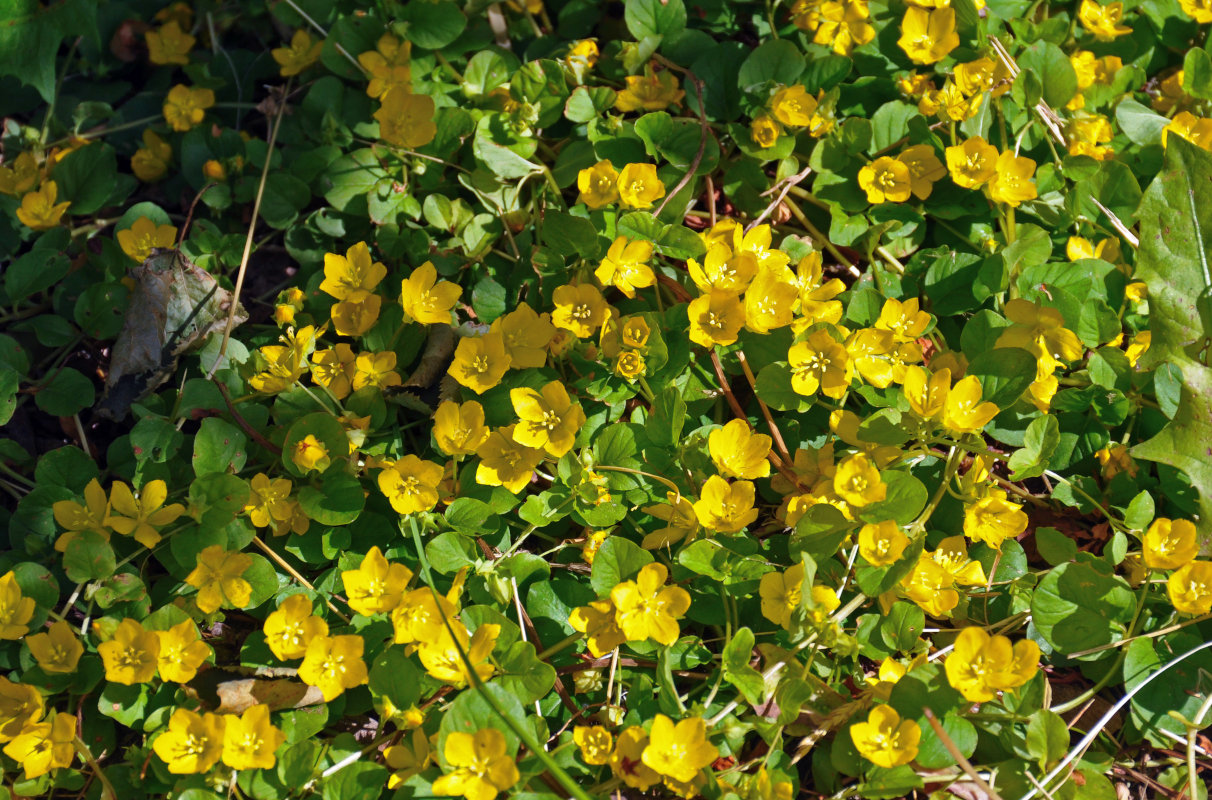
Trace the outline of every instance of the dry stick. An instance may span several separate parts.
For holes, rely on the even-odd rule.
[[[1098,199],[1091,197],[1093,202],[1108,218],[1115,230],[1131,244],[1134,248],[1139,247],[1139,239],[1122,221],[1117,215],[1104,205]]]
[[[1055,140],[1062,146],[1068,146],[1059,125],[1062,121],[1052,108],[1042,99],[1034,105],[1034,109]],[[1012,77],[1017,77],[1020,71],[1017,65],[999,40],[995,37],[989,36],[989,42]]]
[[[813,224],[795,203],[789,203],[788,208],[804,228],[818,243],[833,256],[840,266],[844,266],[856,278],[860,277],[861,273],[853,263],[839,251],[835,245]]]
[[[212,378],[212,381],[218,389],[232,417],[243,431],[255,442],[276,455],[282,455],[282,449],[266,439],[241,416],[235,408],[234,403],[226,386],[218,380]]]
[[[694,73],[667,60],[656,54],[656,59],[667,67],[682,72],[691,83],[698,99],[700,134],[700,143],[695,156],[686,172],[657,208],[650,214],[653,218],[657,217],[669,202],[693,177],[701,162],[710,128],[705,116],[702,93],[702,83]]]
[[[763,193],[762,196],[778,191],[775,200],[764,209],[744,230],[748,231],[757,226],[784,201],[791,188],[804,180],[812,171],[812,166],[806,166],[801,172],[784,179]]]
[[[262,173],[255,198],[245,244],[234,288],[221,346],[208,378],[212,378],[225,356],[237,311],[253,243],[256,225],[270,167],[275,144],[281,121],[286,107],[285,98],[289,93],[289,89],[292,79],[288,79],[286,89],[282,94],[283,101],[279,104],[268,141]]]
[[[713,348],[711,352],[711,360],[722,391],[729,405],[737,419],[748,420],[748,416],[733,393],[717,352]],[[794,486],[799,487],[800,483],[799,479],[786,463],[772,451],[767,454],[767,458],[779,473]],[[762,403],[768,422],[770,419],[769,412]]]
[[[751,387],[770,430],[776,446],[785,463],[789,465],[794,461],[782,436],[774,421],[768,407],[757,394],[756,379],[748,363],[743,350],[737,349],[736,354],[742,366],[745,376]]]
[[[345,623],[350,624],[351,620],[334,605],[329,597],[325,596],[319,591],[291,565],[264,542],[260,537],[255,535],[252,542],[299,583],[317,595],[324,596],[324,601],[327,607]]]
[[[314,29],[323,37],[327,39],[328,35],[327,31],[304,11],[294,0],[285,0],[286,3],[297,13]],[[333,42],[335,49],[365,75],[367,71],[356,58],[352,55],[339,43]]]
[[[962,770],[991,800],[1002,800],[998,793],[983,779],[970,762],[962,753],[937,719],[933,711],[925,706],[923,713],[927,721],[946,750],[955,759]]]

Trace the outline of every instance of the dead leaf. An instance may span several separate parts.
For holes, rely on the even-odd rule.
[[[190,696],[218,713],[238,714],[257,704],[267,704],[271,710],[295,709],[324,703],[323,694],[318,688],[306,685],[294,677],[295,669],[236,670],[215,668],[203,671],[183,687]]]

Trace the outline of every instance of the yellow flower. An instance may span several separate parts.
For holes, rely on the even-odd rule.
[[[650,64],[645,67],[644,75],[626,76],[626,87],[617,94],[614,107],[619,111],[626,112],[641,110],[650,111],[658,111],[680,103],[686,93],[679,88],[676,76],[669,70],[655,72]]]
[[[450,324],[452,310],[462,292],[462,287],[445,280],[438,281],[436,269],[430,260],[426,262],[412,272],[410,276],[402,281],[400,302],[408,316],[422,324]]]
[[[573,740],[579,750],[582,760],[589,765],[599,766],[608,764],[614,747],[614,740],[608,729],[600,725],[585,726],[577,725],[573,731]]]
[[[991,489],[985,496],[976,502],[965,506],[964,515],[964,534],[973,541],[980,541],[995,549],[1000,549],[1003,541],[1010,538],[1015,538],[1025,531],[1029,520],[1020,505],[1008,501],[1006,491],[999,489]]]
[[[751,140],[761,148],[767,149],[775,146],[782,131],[781,127],[777,121],[769,115],[763,113],[754,118],[751,123]]]
[[[212,652],[210,646],[200,640],[196,626],[192,620],[187,619],[165,631],[154,631],[159,643],[157,666],[161,680],[178,683],[187,683],[195,677],[200,666],[205,662]]]
[[[342,300],[332,306],[330,314],[335,332],[340,335],[354,337],[363,336],[377,321],[380,314],[382,299],[379,295],[360,290],[356,290],[348,295],[347,299]]]
[[[489,430],[484,423],[484,410],[481,404],[476,401],[469,401],[462,404],[447,400],[440,404],[433,417],[433,435],[438,448],[444,453],[451,456],[472,455],[488,438]]]
[[[620,200],[623,208],[650,209],[655,201],[665,196],[666,190],[664,183],[658,178],[656,165],[643,163],[632,163],[624,166],[617,179],[617,186]]]
[[[504,735],[494,728],[484,728],[472,734],[457,731],[447,734],[443,754],[452,771],[437,778],[432,784],[433,792],[441,796],[462,796],[470,800],[491,800],[517,783],[520,777],[514,758],[508,754]]]
[[[996,147],[987,143],[981,136],[967,138],[961,145],[947,147],[945,153],[947,166],[953,181],[958,185],[965,188],[978,188],[997,175],[998,152]]]
[[[330,702],[345,691],[368,682],[368,671],[363,659],[364,639],[357,635],[340,635],[336,636],[316,635],[308,642],[303,662],[298,669],[298,677],[307,684],[319,688],[325,701]]]
[[[838,465],[832,483],[834,491],[851,506],[860,507],[884,500],[887,494],[887,485],[883,482],[878,469],[868,456],[862,453],[858,453],[846,457]]]
[[[727,478],[740,478],[750,480],[767,477],[770,473],[770,463],[767,458],[771,450],[772,440],[767,434],[754,434],[745,420],[734,419],[721,428],[714,429],[708,436],[708,445],[710,456],[720,474]]]
[[[388,789],[394,789],[426,769],[433,759],[429,737],[418,727],[412,730],[410,743],[392,745],[383,750],[384,762],[393,772],[388,781]]]
[[[188,131],[203,121],[206,110],[215,104],[214,92],[210,89],[198,88],[190,88],[182,84],[177,84],[169,92],[163,106],[163,114],[166,121],[175,131],[182,132]]]
[[[189,61],[189,53],[195,44],[196,38],[183,31],[177,21],[170,21],[158,29],[144,33],[149,53],[149,62],[158,65],[187,65]]]
[[[122,535],[132,536],[141,544],[151,550],[162,540],[158,529],[174,523],[185,511],[184,506],[176,503],[164,505],[167,498],[167,486],[165,481],[158,479],[146,482],[137,498],[128,485],[118,480],[111,486],[110,498],[111,511],[106,521],[114,531]]]
[[[442,479],[443,467],[432,462],[423,460],[412,454],[408,454],[387,468],[379,472],[377,481],[380,489],[397,512],[403,515],[432,509],[436,505],[439,498],[437,488]]]
[[[775,92],[770,102],[771,111],[775,119],[782,124],[792,127],[806,127],[811,126],[818,106],[818,100],[807,92],[806,88],[799,83],[781,88]]]
[[[315,326],[305,326],[297,331],[290,327],[280,338],[282,345],[263,346],[258,352],[261,360],[265,363],[266,369],[252,376],[249,380],[250,386],[259,392],[276,393],[286,390],[300,378],[307,369],[306,357],[315,348]]]
[[[631,240],[624,236],[618,236],[611,245],[606,256],[596,270],[595,275],[602,286],[614,286],[629,298],[634,298],[636,289],[652,286],[655,281],[655,275],[649,263],[653,253],[653,244],[645,240]]]
[[[887,202],[903,202],[909,199],[911,192],[911,177],[908,166],[900,161],[884,155],[860,169],[858,176],[858,185],[866,192],[869,203],[880,204]]]
[[[172,156],[172,147],[152,130],[145,130],[142,135],[144,147],[137,149],[131,158],[131,169],[139,180],[148,183],[160,180],[167,174],[169,162]]]
[[[1212,21],[1212,4],[1209,4],[1208,0],[1179,0],[1179,4],[1183,11],[1199,24],[1206,24]]]
[[[961,631],[955,642],[953,651],[945,658],[944,669],[950,685],[971,702],[985,702],[995,699],[999,691],[1009,691],[1022,685],[1031,679],[1038,670],[1040,651],[1036,642],[1023,640],[1013,645],[1007,637],[997,635],[991,636],[981,627],[967,627]]]
[[[186,578],[185,583],[199,589],[196,600],[198,607],[203,613],[211,614],[223,607],[232,608],[241,608],[247,605],[251,598],[252,585],[242,577],[253,564],[252,556],[238,551],[228,551],[219,545],[210,545],[197,554],[196,566]]]
[[[291,454],[292,461],[298,467],[305,472],[315,471],[324,472],[332,463],[327,447],[312,434],[307,434],[304,438],[298,441]]]
[[[227,718],[213,713],[200,714],[183,708],[176,708],[169,721],[168,729],[153,742],[153,750],[167,764],[169,772],[175,774],[194,774],[206,772],[220,760],[223,750],[224,729]]]
[[[444,619],[453,619],[458,611],[453,601],[432,591],[427,586],[410,591],[392,613],[391,618],[393,626],[393,642],[400,644],[434,640],[444,628]]]
[[[984,427],[999,411],[998,407],[990,402],[981,402],[982,388],[978,379],[972,374],[958,381],[947,394],[944,406],[942,420],[945,428],[958,435],[969,433],[979,433]]]
[[[869,9],[866,0],[827,0],[820,4],[818,20],[813,43],[830,46],[834,53],[841,55],[849,55],[855,47],[873,41],[876,32],[869,22]]]
[[[692,539],[699,528],[693,505],[689,499],[675,492],[667,492],[667,503],[641,508],[643,512],[667,523],[667,526],[646,535],[642,542],[643,549],[656,549],[669,546],[684,539]]]
[[[478,394],[482,394],[497,385],[511,364],[511,359],[505,348],[504,340],[501,332],[490,332],[482,336],[461,338],[455,352],[453,361],[448,372],[457,382]]]
[[[909,169],[910,188],[913,195],[920,200],[926,200],[932,192],[933,184],[947,175],[947,169],[938,159],[934,148],[929,145],[914,145],[905,149],[897,156],[897,160],[904,164]]]
[[[48,631],[39,633],[26,637],[25,641],[40,668],[47,673],[72,673],[76,671],[78,662],[84,651],[83,645],[76,636],[71,625],[63,620],[58,620],[51,625]]]
[[[958,605],[959,595],[954,586],[959,585],[973,586],[986,584],[986,576],[980,563],[972,560],[968,557],[963,535],[944,538],[935,551],[924,553],[913,570],[902,582],[906,595],[932,616],[946,616]]]
[[[0,674],[0,742],[12,741],[24,728],[41,720],[45,712],[41,696],[36,688],[26,684],[15,683]]]
[[[380,139],[396,146],[412,149],[424,146],[435,138],[437,130],[434,120],[435,106],[432,97],[422,94],[413,94],[404,87],[398,85],[388,90],[381,100],[382,106],[372,115],[380,124]]]
[[[675,724],[672,719],[658,712],[654,717],[649,735],[649,741],[642,754],[642,762],[654,771],[679,783],[687,783],[693,780],[700,771],[707,767],[719,757],[719,749],[708,741],[706,721],[700,717],[686,718]]]
[[[71,500],[56,501],[52,507],[54,519],[59,526],[65,528],[67,532],[58,538],[55,544],[55,549],[63,553],[68,543],[82,531],[90,531],[98,534],[108,540],[110,535],[109,520],[109,504],[104,490],[98,480],[94,478],[86,485],[84,492],[84,504]]]
[[[404,593],[414,573],[403,564],[387,562],[377,546],[372,546],[357,569],[342,571],[341,576],[348,600],[348,605],[357,613],[367,616],[393,611],[402,602]]]
[[[284,78],[298,74],[319,60],[323,45],[321,41],[313,42],[308,32],[303,29],[298,29],[292,36],[289,47],[275,48],[271,50],[271,57],[281,66],[280,73]]]
[[[411,41],[402,42],[391,34],[385,33],[379,38],[374,51],[369,51],[359,54],[357,60],[371,76],[367,90],[367,94],[372,97],[382,97],[391,89],[398,86],[407,89],[411,86]]]
[[[47,721],[28,725],[4,747],[3,752],[22,766],[27,780],[46,774],[52,769],[70,766],[75,755],[76,716],[60,711]]]
[[[1194,524],[1190,520],[1179,519],[1157,518],[1149,527],[1142,538],[1142,547],[1144,566],[1153,569],[1178,569],[1193,561],[1200,552]]]
[[[572,449],[578,431],[585,421],[585,415],[579,403],[573,403],[562,383],[553,380],[538,390],[527,388],[516,388],[511,390],[510,399],[519,420],[512,433],[514,441],[526,447],[545,450],[551,457],[559,458]]]
[[[0,579],[0,640],[20,640],[29,630],[28,624],[36,608],[34,599],[24,596],[13,571],[9,570]]]
[[[826,329],[813,332],[805,341],[793,344],[788,353],[792,388],[796,393],[810,397],[819,391],[829,397],[836,399],[845,394],[849,386],[849,359],[845,347],[834,339]]]
[[[277,609],[266,618],[263,628],[267,644],[276,657],[282,660],[288,660],[305,657],[308,645],[313,638],[328,635],[328,625],[323,619],[312,614],[312,604],[305,594],[299,593],[290,596],[283,600]]]
[[[1036,163],[1030,158],[1015,156],[1013,152],[1008,150],[1000,154],[996,160],[994,177],[988,181],[987,189],[991,198],[996,202],[1016,207],[1023,202],[1037,197],[1037,190],[1033,180]]]
[[[668,569],[660,563],[649,563],[642,568],[634,581],[622,581],[609,592],[614,607],[617,625],[628,641],[645,641],[650,639],[667,646],[673,644],[681,633],[677,620],[684,615],[690,604],[690,596],[684,589],[675,586],[665,587]]]
[[[70,201],[56,203],[58,191],[56,181],[46,181],[38,190],[30,191],[23,196],[20,207],[16,211],[16,215],[22,224],[33,230],[47,230],[59,226]]]
[[[640,726],[631,726],[620,732],[614,751],[611,756],[610,763],[612,773],[629,787],[645,791],[661,780],[661,776],[643,762],[643,755],[649,743],[649,737]]]
[[[540,316],[529,305],[522,303],[514,310],[500,317],[491,324],[490,332],[499,334],[503,337],[505,350],[510,359],[510,365],[516,369],[523,369],[544,366],[547,362],[547,347],[556,333],[556,329],[547,314]]]
[[[792,324],[794,320],[794,308],[800,297],[800,290],[791,272],[785,266],[774,269],[762,269],[745,292],[745,326],[748,330],[764,334],[772,330]]]
[[[737,533],[757,519],[758,511],[754,506],[755,496],[755,488],[752,482],[745,480],[740,480],[731,484],[717,475],[709,477],[703,485],[700,498],[693,506],[698,521],[707,530],[726,533]]]
[[[480,681],[487,681],[496,669],[488,659],[501,630],[498,624],[482,623],[471,637],[462,621],[447,619],[448,626],[443,623],[436,638],[419,641],[418,656],[430,676],[459,688],[466,686],[472,678],[466,663],[470,663]]]
[[[338,300],[342,300],[364,293],[372,292],[387,274],[387,269],[382,263],[372,260],[367,242],[359,242],[347,249],[345,257],[334,253],[326,253],[324,257],[324,279],[318,288]]]
[[[145,630],[137,620],[127,618],[122,620],[112,639],[98,645],[97,650],[103,660],[107,680],[126,685],[146,683],[152,680],[158,668],[159,640],[155,632]]]
[[[901,27],[901,36],[897,43],[914,63],[923,65],[936,63],[941,60],[959,45],[959,38],[956,29],[955,10],[949,6],[930,10],[916,6],[908,6]]]
[[[289,497],[293,486],[290,480],[283,478],[270,479],[265,473],[259,473],[250,480],[250,498],[244,509],[250,520],[255,527],[261,528],[273,526],[275,531],[284,524],[288,529],[293,512],[293,506]]]
[[[761,612],[764,618],[790,631],[794,628],[793,622],[795,613],[801,606],[803,593],[802,586],[804,579],[804,568],[802,563],[798,563],[783,572],[772,572],[764,574],[761,578],[759,588],[761,603]]]
[[[568,62],[581,62],[586,68],[591,68],[595,66],[599,57],[599,49],[595,41],[591,39],[584,39],[576,42],[569,50],[567,57]]]
[[[1082,0],[1078,13],[1078,19],[1084,27],[1100,41],[1112,41],[1118,37],[1132,32],[1132,28],[1121,24],[1123,16],[1123,2],[1114,2],[1102,5],[1094,0]]]
[[[706,257],[701,264],[693,258],[687,260],[687,268],[697,288],[705,295],[717,292],[730,296],[738,295],[744,292],[756,275],[759,268],[758,260],[753,253],[746,252],[734,253],[728,244],[719,242],[709,242]]]
[[[311,372],[314,382],[326,389],[337,399],[343,399],[351,393],[356,357],[350,345],[341,342],[331,349],[315,351],[311,356],[313,364]]]
[[[859,754],[880,767],[891,768],[909,763],[917,756],[921,733],[919,725],[910,719],[902,721],[895,709],[887,705],[879,705],[872,709],[866,721],[852,724],[849,729],[850,736]]]
[[[596,657],[600,657],[610,652],[628,640],[617,623],[615,607],[610,599],[591,601],[588,605],[576,608],[569,614],[569,624],[573,629],[586,635],[586,641],[590,653]]]
[[[1212,562],[1193,560],[1184,565],[1171,574],[1167,582],[1168,595],[1174,608],[1181,613],[1196,615],[1207,614],[1212,608]]]
[[[40,177],[40,171],[36,161],[30,152],[26,151],[17,155],[12,161],[11,166],[7,164],[0,165],[0,194],[15,196],[21,196],[33,189]],[[145,141],[149,131],[144,132]]]
[[[1132,367],[1136,367],[1138,359],[1149,349],[1151,342],[1151,331],[1146,330],[1138,333],[1134,336],[1125,350],[1126,355]],[[1128,294],[1133,286],[1141,286],[1143,291],[1143,284],[1129,284],[1124,293]]]
[[[399,385],[402,381],[398,373],[394,371],[397,359],[396,353],[389,350],[384,351],[361,353],[355,357],[351,386],[355,392],[370,385],[381,390],[390,387]]]
[[[891,520],[886,520],[876,524],[866,524],[859,530],[858,539],[859,554],[871,565],[877,567],[889,566],[899,560],[910,543],[908,538],[897,523]]]
[[[894,348],[894,336],[888,331],[872,328],[862,328],[849,335],[844,343],[851,368],[866,382],[878,388],[885,388],[893,382],[894,368],[890,356]]]
[[[577,184],[580,194],[577,202],[583,202],[590,210],[596,210],[612,204],[619,200],[618,182],[619,174],[609,160],[601,160],[593,166],[580,170],[577,179]]]
[[[590,338],[606,320],[608,307],[600,291],[591,284],[569,284],[556,287],[553,296],[554,309],[551,319],[552,324],[557,328],[570,331],[579,338]]]
[[[203,175],[209,180],[217,182],[224,182],[227,178],[227,170],[225,165],[221,162],[215,159],[209,159],[203,165]]]
[[[285,741],[285,734],[270,722],[270,707],[261,702],[246,709],[240,716],[227,715],[222,744],[222,761],[234,770],[269,769],[276,765],[275,752]]]
[[[535,469],[544,458],[544,451],[518,443],[514,438],[515,426],[506,426],[491,433],[477,451],[477,455],[481,460],[476,469],[476,482],[482,485],[501,486],[516,494],[530,482]]]
[[[689,336],[692,342],[707,348],[730,345],[736,342],[740,330],[745,324],[745,306],[735,294],[718,290],[712,290],[690,302],[686,310],[690,324]]]

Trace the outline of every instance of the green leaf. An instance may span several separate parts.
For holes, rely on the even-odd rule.
[[[650,440],[656,445],[672,445],[679,442],[687,414],[687,406],[680,393],[676,388],[670,387],[661,391],[656,397],[645,426],[645,430]]]
[[[388,646],[373,661],[369,670],[369,683],[371,691],[378,696],[386,696],[398,708],[405,709],[415,704],[421,695],[420,670],[406,654],[404,647]]]
[[[113,549],[105,538],[93,531],[84,531],[72,539],[67,546],[63,559],[63,565],[68,578],[78,583],[107,577],[113,573],[116,567],[116,559]]]
[[[55,416],[70,416],[92,405],[95,400],[95,389],[91,380],[74,368],[66,367],[57,372],[49,384],[41,387],[35,396],[35,403],[42,410]]]
[[[247,459],[246,437],[238,428],[216,417],[209,417],[202,420],[199,430],[194,439],[194,448],[192,462],[195,474],[199,476],[216,472],[238,473],[242,470]]]
[[[464,497],[456,499],[446,510],[445,517],[447,522],[454,530],[467,535],[478,535],[495,530],[496,526],[492,521],[493,513],[491,507],[486,503],[477,499]]]
[[[1012,454],[1008,464],[1013,471],[1011,478],[1016,481],[1041,475],[1047,467],[1049,459],[1060,441],[1059,423],[1055,415],[1045,414],[1032,421],[1027,427],[1023,447]]]
[[[1187,51],[1183,64],[1183,88],[1185,92],[1195,97],[1203,99],[1212,99],[1212,58],[1207,51],[1196,46]]]
[[[754,649],[755,637],[749,627],[742,627],[734,633],[732,638],[722,651],[722,666],[724,678],[741,692],[748,703],[755,705],[760,704],[764,698],[765,686],[762,673],[749,664]]]
[[[1124,579],[1110,572],[1110,568],[1095,562],[1073,562],[1059,565],[1048,572],[1037,587],[1031,599],[1032,618],[1038,631],[1050,645],[1062,654],[1078,652],[1116,641],[1123,636],[1122,626],[1115,623],[1126,623],[1131,616],[1136,598]]]
[[[85,215],[92,214],[104,206],[111,204],[110,199],[119,180],[116,155],[113,148],[103,142],[81,148],[72,152],[55,167],[54,178],[59,188],[59,200],[72,202],[68,212],[73,215]]]
[[[957,761],[928,723],[920,725],[922,733],[918,755],[915,761],[921,766],[928,769],[941,769],[955,765]],[[975,750],[978,740],[976,728],[967,720],[955,712],[948,712],[940,721],[944,731],[963,756],[970,757]]]
[[[211,473],[195,479],[190,486],[189,497],[192,512],[205,528],[223,527],[232,520],[247,504],[250,494],[249,486],[245,481],[235,476],[223,473]]]
[[[1001,409],[1005,409],[1014,404],[1035,379],[1036,373],[1036,359],[1030,352],[1017,348],[998,348],[981,354],[974,358],[970,364],[967,374],[977,376],[982,386],[982,401],[992,402]]]
[[[1039,553],[1049,564],[1056,566],[1073,560],[1078,550],[1076,543],[1056,528],[1048,527],[1037,527],[1034,532],[1036,548]]]
[[[910,602],[898,601],[892,607],[889,613],[881,620],[879,631],[884,644],[894,651],[909,651],[922,635],[925,623],[924,613],[920,607]]]
[[[538,660],[534,644],[524,641],[517,641],[507,647],[504,652],[497,654],[497,661],[502,671],[493,679],[493,683],[499,685],[523,703],[529,705],[546,697],[551,691],[557,678],[555,669],[547,663]]]
[[[1068,56],[1055,44],[1045,41],[1037,41],[1023,52],[1017,60],[1021,69],[1033,71],[1038,77],[1043,88],[1043,99],[1054,108],[1063,108],[1077,92],[1077,76]]]
[[[59,0],[45,5],[37,0],[1,0],[0,5],[0,75],[10,75],[38,90],[45,101],[52,102],[55,94],[56,56],[63,38],[74,35],[88,36],[94,44],[100,44],[96,16],[97,4],[88,0]]]
[[[686,27],[687,15],[683,0],[627,0],[624,9],[624,20],[628,30],[637,41],[649,36],[673,37],[681,33]]]
[[[5,270],[3,278],[4,289],[10,302],[14,304],[36,293],[52,287],[66,276],[71,266],[70,261],[63,249],[69,244],[63,237],[54,231],[38,238],[30,251],[11,262]]]
[[[777,362],[764,367],[758,372],[755,389],[757,394],[769,407],[782,411],[800,411],[810,404],[809,399],[797,393],[792,387],[790,367],[785,363]]]
[[[559,254],[566,257],[577,256],[586,259],[597,259],[601,254],[601,246],[596,228],[590,220],[573,216],[564,212],[550,210],[544,215],[542,233],[545,243]]]
[[[437,755],[441,765],[446,766],[445,751],[445,742],[450,733],[457,732],[472,734],[487,727],[492,727],[501,732],[505,739],[507,755],[517,753],[520,740],[515,732],[496,712],[483,695],[491,695],[496,705],[515,726],[521,728],[527,724],[525,711],[519,699],[503,687],[492,683],[480,687],[467,689],[460,692],[441,717]]]
[[[1029,755],[1036,760],[1041,771],[1047,770],[1048,766],[1063,757],[1070,748],[1070,731],[1064,719],[1052,711],[1040,710],[1031,715],[1026,730],[1026,748]]]
[[[455,2],[441,2],[405,3],[398,6],[397,14],[400,20],[408,23],[405,32],[406,38],[418,46],[429,50],[440,50],[455,41],[462,33],[467,25],[467,19]]]
[[[320,785],[322,800],[374,800],[380,796],[389,776],[389,771],[385,766],[369,761],[364,760],[351,763],[324,780]]]
[[[357,199],[364,203],[367,195],[374,191],[379,181],[389,177],[389,173],[381,166],[374,149],[364,148],[352,152],[335,160],[325,171],[322,185],[325,189],[325,200],[339,211],[351,210],[351,204]]]
[[[652,554],[622,536],[610,536],[603,543],[595,556],[591,570],[590,584],[599,597],[606,597],[612,588],[621,582],[631,579],[646,565],[654,561]]]
[[[923,483],[913,475],[903,470],[884,470],[881,475],[887,487],[886,499],[873,503],[856,510],[858,517],[866,522],[876,523],[891,519],[902,525],[906,525],[913,521],[924,508],[928,500],[929,492]]]
[[[299,490],[298,500],[305,514],[311,519],[323,525],[339,526],[351,523],[361,514],[365,504],[365,492],[360,481],[356,477],[340,471],[334,471],[325,475],[320,489],[306,485]]]
[[[804,69],[804,57],[797,45],[786,39],[773,39],[763,43],[753,50],[741,65],[737,78],[739,87],[743,90],[752,90],[768,82],[787,85],[795,83]]]
[[[0,426],[7,424],[15,412],[20,376],[16,371],[7,366],[0,366]]]
[[[1129,97],[1121,102],[1116,108],[1116,121],[1123,132],[1134,144],[1145,146],[1161,143],[1161,133],[1171,121],[1158,113]]]
[[[1189,720],[1196,716],[1203,698],[1191,688],[1201,686],[1212,671],[1212,653],[1204,650],[1171,667],[1135,694],[1130,703],[1131,722],[1156,746],[1171,747],[1171,741],[1164,732],[1186,737],[1187,731],[1183,723],[1170,715],[1173,710]],[[1203,642],[1204,638],[1180,632],[1159,639],[1137,638],[1128,645],[1123,666],[1124,686],[1126,690],[1134,689],[1178,656]]]

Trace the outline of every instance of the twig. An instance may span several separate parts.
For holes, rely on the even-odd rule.
[[[745,228],[746,232],[757,226],[779,206],[785,199],[791,188],[805,179],[812,171],[812,166],[806,166],[802,171],[781,181],[762,193],[763,197],[778,190],[777,198],[771,203],[751,222]]]
[[[291,565],[271,548],[258,536],[254,534],[253,543],[299,583],[317,595],[322,596],[327,607],[346,624],[350,624],[351,620],[334,605],[329,597],[320,592]]]
[[[235,407],[227,387],[221,381],[211,378],[217,388],[225,403],[230,414],[244,432],[255,442],[276,455],[282,455],[282,449],[266,439],[239,414]]]
[[[992,800],[1002,800],[999,794],[984,780],[946,732],[937,719],[933,711],[928,707],[923,707],[923,713],[927,721],[944,747],[968,777]]]
[[[650,215],[655,218],[659,216],[671,199],[692,180],[700,164],[704,153],[710,126],[706,119],[702,96],[702,82],[694,73],[671,62],[658,55],[654,55],[656,59],[667,67],[682,72],[694,88],[698,101],[698,112],[700,128],[700,142],[696,153],[687,170],[672,190],[668,192],[664,199]]]

